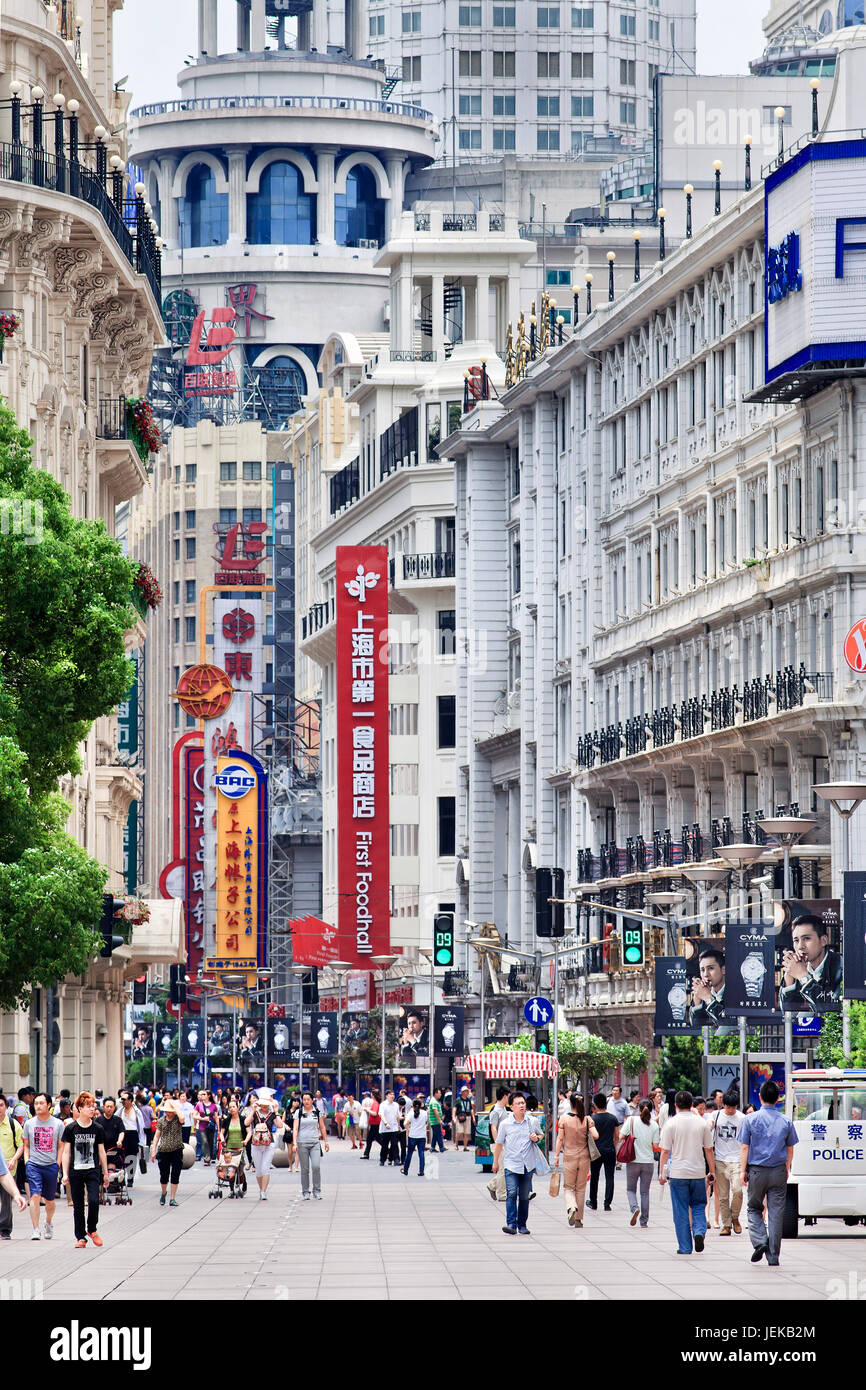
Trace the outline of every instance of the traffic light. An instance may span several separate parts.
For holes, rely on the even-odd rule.
[[[174,1005],[186,1003],[187,992],[185,976],[185,966],[181,964],[172,964],[170,968],[170,1003]]]
[[[434,957],[433,962],[435,966],[450,968],[454,967],[454,917],[453,913],[439,913],[434,916]]]
[[[535,897],[536,935],[540,937],[561,937],[565,935],[565,920],[564,905],[563,901],[549,902],[551,898],[563,900],[565,887],[565,871],[560,868],[537,868],[535,879]]]
[[[623,964],[629,966],[641,966],[645,964],[644,928],[642,923],[638,922],[630,924],[628,919],[623,919],[622,936],[622,954]]]
[[[133,980],[133,996],[132,1000],[133,1006],[144,1006],[147,1002],[147,975],[145,974]]]
[[[543,1054],[550,1054],[550,1029],[546,1027],[535,1029],[535,1052]]]
[[[115,931],[116,923],[115,912],[124,906],[123,901],[115,899],[113,894],[105,893],[102,900],[103,905],[100,923],[100,933],[102,937],[103,944],[99,954],[103,958],[110,958],[114,949],[125,944],[125,938]]]

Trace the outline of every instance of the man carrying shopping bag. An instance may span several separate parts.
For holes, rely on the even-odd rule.
[[[534,1174],[537,1170],[548,1173],[550,1169],[543,1154],[537,1147],[542,1140],[541,1126],[533,1115],[527,1115],[525,1097],[515,1094],[512,1103],[512,1113],[499,1124],[494,1151],[494,1174],[504,1163],[506,1184],[506,1225],[502,1228],[504,1233],[530,1235],[526,1224]]]

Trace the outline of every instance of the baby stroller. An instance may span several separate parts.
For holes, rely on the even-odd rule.
[[[244,1172],[244,1153],[238,1159],[230,1158],[223,1141],[220,1137],[215,1168],[215,1183],[208,1193],[209,1198],[222,1199],[227,1191],[230,1198],[241,1198],[246,1195],[247,1184]]]
[[[131,1205],[133,1200],[132,1194],[127,1185],[124,1168],[124,1157],[117,1148],[106,1149],[106,1158],[109,1171],[109,1183],[100,1185],[100,1205],[109,1205],[113,1199],[114,1205]]]

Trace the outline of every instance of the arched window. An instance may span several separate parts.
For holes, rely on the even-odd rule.
[[[337,194],[335,200],[335,232],[337,245],[356,246],[363,240],[373,241],[381,245],[384,240],[384,213],[383,200],[378,198],[375,178],[371,170],[362,165],[357,165],[348,173],[345,194]]]
[[[302,369],[294,359],[286,355],[279,355],[260,367],[254,363],[247,370],[249,384],[259,383],[256,404],[256,417],[275,429],[283,424],[288,417],[300,409],[302,397],[308,393],[307,381]]]
[[[224,244],[228,237],[228,194],[217,194],[215,174],[209,165],[202,163],[194,166],[189,172],[186,183],[186,194],[179,199],[179,216],[181,244],[185,247],[199,247]]]
[[[840,0],[837,19],[837,28],[852,26],[863,24],[866,17],[866,6],[862,0]]]
[[[248,240],[254,244],[310,245],[315,239],[315,224],[313,198],[302,192],[302,177],[296,166],[286,161],[277,161],[268,165],[262,174],[258,193],[248,195]]]

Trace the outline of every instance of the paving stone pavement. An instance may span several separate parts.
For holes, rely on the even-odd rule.
[[[0,1290],[22,1288],[32,1297],[112,1301],[221,1300],[557,1300],[580,1301],[629,1299],[681,1301],[825,1300],[837,1279],[854,1286],[866,1276],[866,1230],[828,1221],[784,1244],[780,1268],[751,1264],[747,1234],[725,1238],[711,1231],[703,1255],[676,1256],[669,1197],[654,1186],[649,1228],[628,1226],[624,1173],[618,1173],[613,1211],[586,1212],[583,1230],[568,1228],[562,1198],[550,1199],[544,1179],[530,1209],[531,1237],[504,1236],[504,1204],[493,1205],[471,1151],[429,1157],[426,1178],[381,1168],[375,1158],[365,1163],[336,1139],[323,1161],[323,1201],[301,1202],[298,1174],[274,1169],[268,1202],[258,1201],[254,1179],[244,1201],[209,1199],[214,1170],[198,1165],[182,1175],[177,1209],[159,1207],[156,1173],[136,1177],[133,1206],[102,1208],[99,1226],[104,1248],[74,1249],[71,1209],[58,1202],[54,1241],[31,1242],[29,1214],[15,1217],[12,1242],[0,1242]]]

